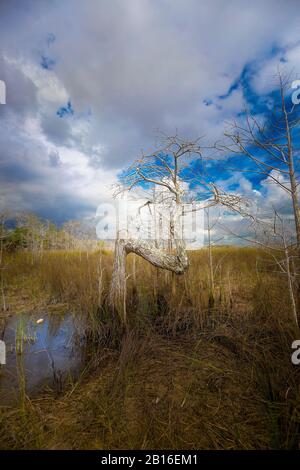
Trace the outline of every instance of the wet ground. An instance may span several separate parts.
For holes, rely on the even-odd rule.
[[[28,316],[18,315],[9,317],[6,323],[3,337],[6,347],[6,364],[0,366],[0,404],[5,404],[17,399],[22,390],[29,396],[33,396],[48,387],[57,392],[61,391],[66,382],[70,382],[78,377],[83,366],[84,355],[82,343],[80,339],[81,325],[71,313],[50,315],[41,313]]]

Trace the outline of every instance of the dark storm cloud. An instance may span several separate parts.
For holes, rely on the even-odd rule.
[[[92,0],[85,2],[80,0],[50,1],[0,1],[0,78],[5,80],[7,87],[7,105],[0,107],[1,129],[7,135],[16,134],[15,139],[1,139],[1,159],[5,161],[2,180],[20,182],[7,197],[2,190],[2,198],[11,204],[24,198],[35,210],[42,203],[55,214],[55,205],[49,202],[54,191],[66,195],[68,210],[96,205],[97,198],[107,196],[102,188],[110,173],[111,179],[125,165],[140,154],[141,149],[149,150],[154,142],[156,128],[173,133],[176,127],[183,135],[194,136],[205,134],[212,142],[222,134],[222,121],[236,115],[246,104],[241,88],[233,85],[247,64],[251,63],[255,74],[268,67],[272,51],[294,50],[298,37],[297,1],[290,0],[239,2],[183,0]],[[29,185],[22,186],[22,173],[24,183],[29,183],[32,174],[31,199]],[[21,161],[21,156],[25,149],[29,158]],[[59,153],[59,162],[50,156]],[[6,192],[12,191],[13,186],[7,185]],[[274,59],[283,60],[281,51],[278,57]],[[83,198],[89,192],[89,202]],[[84,158],[89,164],[89,169],[85,166]],[[70,152],[74,151],[74,158],[70,157]],[[89,170],[94,171],[94,180]]]
[[[71,128],[69,122],[65,120],[61,120],[53,110],[45,113],[41,117],[41,126],[44,133],[48,139],[57,145],[68,145],[71,135]]]
[[[36,95],[37,93],[37,89],[33,82],[27,77],[24,74],[15,64],[11,63],[7,60],[5,60],[0,49],[0,73],[1,79],[6,83],[6,105],[0,106],[0,117],[4,117],[8,113],[12,112],[19,117],[24,118],[24,115],[36,113],[38,104]]]
[[[59,153],[54,151],[49,154],[49,162],[52,167],[58,167],[60,164],[61,163]]]
[[[44,194],[38,201],[30,200],[30,195],[23,195],[27,198],[28,206],[35,204],[35,212],[40,218],[52,221],[60,225],[68,220],[81,219],[85,218],[92,213],[94,208],[92,204],[88,204],[69,195],[60,194],[55,196],[54,198],[49,198],[47,194]]]

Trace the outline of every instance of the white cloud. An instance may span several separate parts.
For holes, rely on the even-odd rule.
[[[47,214],[47,203],[56,193],[65,196],[73,216],[78,204],[78,214],[89,205],[95,207],[102,200],[108,200],[108,187],[122,167],[137,157],[142,148],[149,149],[153,143],[156,127],[172,133],[177,128],[183,135],[205,135],[214,142],[222,135],[223,121],[232,117],[244,107],[244,96],[240,86],[221,101],[218,97],[226,94],[247,63],[255,61],[259,64],[253,83],[259,94],[268,89],[268,78],[278,62],[279,55],[272,58],[270,52],[275,45],[284,49],[289,64],[298,65],[299,49],[297,45],[298,23],[294,1],[253,1],[242,6],[238,0],[226,3],[222,1],[134,0],[109,2],[105,0],[36,2],[26,0],[21,3],[1,1],[0,34],[1,46],[4,58],[0,59],[0,74],[5,70],[8,92],[8,104],[0,112],[3,151],[2,158],[9,173],[8,160],[17,170],[21,165],[27,178],[14,185],[8,178],[5,186],[7,202],[21,201],[33,210],[37,208]],[[56,115],[57,108],[65,105],[70,98],[75,115],[61,118]],[[46,166],[52,152],[59,154],[60,165]],[[41,68],[42,56],[54,61],[49,70]],[[251,192],[245,180],[241,179],[242,190]],[[204,102],[210,98],[214,102],[207,107]],[[21,159],[22,152],[30,156],[26,159]],[[55,214],[54,202],[50,212]]]

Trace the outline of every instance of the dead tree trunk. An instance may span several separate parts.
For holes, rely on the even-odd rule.
[[[293,147],[293,141],[291,131],[290,123],[286,107],[284,93],[284,87],[280,76],[281,103],[286,135],[287,149],[288,170],[290,179],[290,189],[292,201],[296,232],[297,246],[298,256],[300,259],[300,211],[299,202],[298,185],[296,176]]]
[[[184,241],[180,239],[175,240],[176,251],[174,254],[165,252],[145,241],[128,239],[121,239],[117,238],[115,245],[115,254],[112,278],[110,287],[109,298],[109,305],[121,315],[124,310],[124,302],[126,291],[126,256],[131,253],[134,253],[152,264],[153,266],[170,271],[178,275],[183,274],[188,268],[189,264]]]
[[[178,274],[184,273],[189,265],[182,233],[181,221],[182,217],[182,203],[185,192],[183,188],[180,173],[184,166],[180,164],[183,158],[202,155],[198,139],[190,141],[176,136],[166,136],[162,134],[163,147],[148,155],[143,154],[128,170],[122,180],[122,184],[117,193],[118,195],[125,190],[129,191],[144,182],[160,189],[158,196],[160,203],[164,203],[169,208],[171,217],[170,232],[170,237],[174,244],[174,251],[168,253],[153,243],[141,239],[136,240],[126,233],[126,237],[118,235],[115,246],[115,257],[109,295],[109,305],[120,313],[125,311],[126,269],[126,257],[129,253],[133,253],[143,258],[154,266]],[[157,202],[154,188],[154,203]]]

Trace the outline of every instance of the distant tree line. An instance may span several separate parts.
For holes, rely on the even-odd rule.
[[[97,240],[94,228],[81,221],[69,221],[59,227],[52,222],[43,220],[31,213],[25,213],[14,215],[7,213],[2,213],[0,216],[0,232],[1,250],[4,251],[14,252],[19,250],[23,250],[37,253],[49,250],[93,250],[104,245],[101,241]]]

